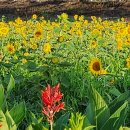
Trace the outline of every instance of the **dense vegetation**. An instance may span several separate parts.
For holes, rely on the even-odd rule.
[[[70,130],[129,130],[129,128],[123,126],[130,126],[129,117],[130,110],[129,107],[129,101],[130,93],[129,89],[130,85],[130,23],[123,18],[115,20],[105,20],[92,16],[90,21],[86,19],[82,16],[74,15],[73,19],[70,20],[67,14],[63,13],[53,20],[54,21],[47,20],[43,17],[38,17],[34,14],[31,19],[25,21],[18,17],[15,21],[5,21],[4,16],[1,20],[0,25],[0,130],[14,130],[18,129],[23,130],[47,130],[51,125],[51,129]]]

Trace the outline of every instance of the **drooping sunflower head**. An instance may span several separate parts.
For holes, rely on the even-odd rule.
[[[101,61],[97,58],[95,58],[91,60],[89,64],[89,68],[92,74],[97,75],[101,73],[102,68]]]

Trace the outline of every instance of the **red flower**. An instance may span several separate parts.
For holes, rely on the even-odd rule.
[[[42,92],[42,100],[43,106],[42,110],[43,114],[45,114],[47,117],[49,122],[52,123],[53,123],[53,118],[55,113],[60,111],[60,110],[64,108],[64,102],[60,102],[61,98],[62,100],[63,95],[59,90],[60,84],[58,84],[58,85],[52,88],[51,88],[49,84],[46,89],[43,91]]]

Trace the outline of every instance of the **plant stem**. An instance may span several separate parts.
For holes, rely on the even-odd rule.
[[[49,130],[53,130],[53,122],[50,122],[50,125],[51,129]]]

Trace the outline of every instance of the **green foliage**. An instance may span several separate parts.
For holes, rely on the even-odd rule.
[[[15,86],[15,82],[13,76],[11,75],[9,83],[7,87],[7,92],[10,93],[11,91]]]
[[[65,113],[65,114],[60,116],[56,121],[55,123],[54,130],[63,130],[65,126],[66,125],[67,125],[69,117],[70,117],[70,113],[68,112],[69,113]]]
[[[84,128],[84,125],[83,125],[85,121],[85,116],[83,115],[80,114],[82,113],[77,113],[75,114],[71,113],[71,116],[69,120],[69,124],[67,128],[64,129],[67,130],[90,130],[96,126],[88,126]]]
[[[14,120],[17,125],[19,125],[24,118],[26,113],[26,109],[25,102],[20,102],[19,104],[15,104],[15,105],[9,112],[11,116]]]
[[[2,84],[0,86],[0,93],[1,91],[0,100],[0,124],[2,125],[0,129],[3,130],[17,130],[18,125],[19,125],[25,116],[26,112],[26,109],[25,104],[26,103],[22,102],[16,105],[15,103],[14,107],[9,111],[8,110],[7,101],[6,101],[11,91],[15,86],[15,82],[13,76],[11,76],[10,79],[9,83],[7,87],[7,91],[5,96],[4,92],[4,88]]]
[[[31,121],[29,125],[26,129],[27,130],[48,130],[48,127],[43,126],[42,122],[43,120],[43,118],[41,118],[37,119],[35,115],[31,112],[30,113]]]
[[[4,101],[4,89],[2,84],[0,84],[0,108],[2,108]]]
[[[101,96],[94,88],[90,88],[90,98],[88,106],[86,110],[86,114],[89,121],[90,119],[90,123],[96,126],[96,129],[101,130],[111,130],[109,129],[115,130],[119,130],[119,129],[123,124],[123,122],[126,116],[126,108],[128,107],[128,103],[127,98],[124,98],[121,103],[120,100],[116,100],[119,99],[121,99],[122,95],[125,95],[123,94],[119,97],[115,100],[118,102],[115,103],[119,104],[120,103],[120,105],[118,105],[118,108],[114,103],[110,103],[114,105],[113,106],[111,105],[113,107],[113,113],[111,113],[111,107],[107,107],[110,106],[106,104],[106,103]],[[115,110],[114,108],[115,106],[116,108]],[[129,93],[130,95],[130,92]]]

